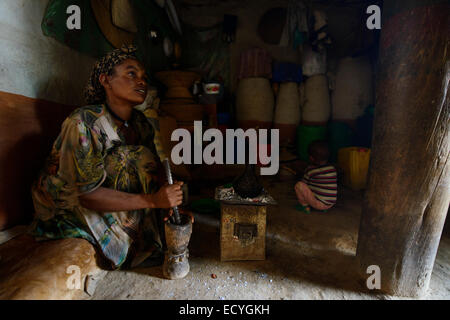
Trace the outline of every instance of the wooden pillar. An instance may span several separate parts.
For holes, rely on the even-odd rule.
[[[366,270],[371,265],[379,265],[381,272],[381,291],[392,295],[416,297],[421,296],[427,291],[449,203],[450,166],[449,162],[450,134],[450,36],[450,6],[447,1],[414,0],[410,1],[392,0],[384,2],[383,19],[380,42],[380,53],[377,75],[376,104],[372,154],[369,176],[369,182],[364,201],[357,250],[357,256],[362,273],[367,278]]]

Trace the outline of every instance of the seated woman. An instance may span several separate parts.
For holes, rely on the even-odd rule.
[[[160,220],[156,208],[170,208],[182,204],[181,182],[159,188],[158,173],[161,165],[154,142],[154,129],[141,112],[134,109],[136,105],[143,103],[147,93],[147,82],[144,68],[135,55],[135,47],[125,47],[115,50],[104,57],[95,65],[86,89],[86,101],[90,105],[76,109],[63,123],[61,132],[54,144],[50,155],[42,172],[32,188],[32,193],[36,214],[33,226],[33,233],[37,238],[56,239],[72,237],[84,238],[93,244],[110,263],[112,268],[121,268],[130,267],[135,264],[138,252],[153,253],[153,257],[162,255],[163,245]]]

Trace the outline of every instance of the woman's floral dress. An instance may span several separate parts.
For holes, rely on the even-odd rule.
[[[129,123],[137,134],[135,145],[127,145],[124,138],[104,104],[78,108],[64,121],[61,132],[54,144],[51,153],[43,170],[31,189],[36,213],[33,225],[33,235],[40,239],[83,238],[95,245],[116,269],[121,267],[134,256],[138,247],[161,249],[160,227],[157,214],[150,209],[141,210],[99,213],[80,206],[78,196],[91,192],[101,187],[132,193],[155,193],[159,188],[157,176],[160,162],[154,140],[155,128],[140,111],[134,110]]]

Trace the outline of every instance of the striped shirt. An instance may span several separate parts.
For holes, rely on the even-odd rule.
[[[324,165],[320,166],[309,166],[307,167],[303,178],[303,182],[307,184],[318,200],[327,205],[332,205],[336,203],[337,197],[337,171],[333,166],[329,165]]]

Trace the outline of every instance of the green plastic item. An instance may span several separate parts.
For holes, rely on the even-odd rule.
[[[300,204],[297,204],[295,207],[296,210],[306,214],[310,214],[311,212],[311,210],[309,206],[308,205],[304,206]]]
[[[304,161],[308,161],[309,157],[308,152],[308,148],[311,143],[317,140],[325,140],[327,137],[327,130],[326,126],[310,126],[300,125],[297,130],[297,153],[300,159]]]
[[[338,153],[339,149],[349,147],[353,145],[354,139],[354,133],[352,129],[348,124],[341,122],[331,122],[329,126],[329,135],[328,139],[329,143],[331,158],[331,162],[336,163],[337,161]]]

